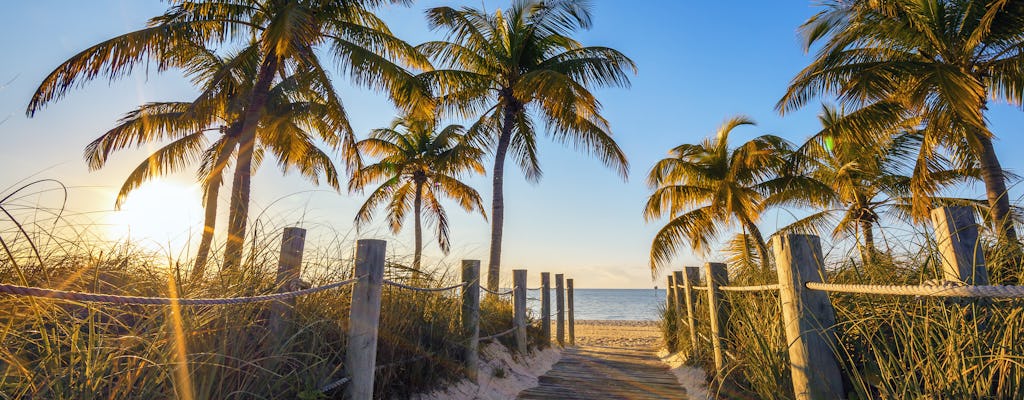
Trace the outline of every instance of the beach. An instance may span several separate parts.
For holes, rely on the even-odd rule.
[[[657,321],[613,320],[577,320],[574,326],[576,345],[583,346],[618,347],[641,348],[659,348],[663,347]]]

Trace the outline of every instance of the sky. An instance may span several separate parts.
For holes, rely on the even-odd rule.
[[[720,2],[595,0],[593,28],[576,36],[585,45],[616,47],[636,62],[639,70],[629,89],[596,89],[615,138],[631,162],[628,180],[571,147],[543,138],[539,150],[544,176],[538,184],[527,183],[515,168],[506,168],[503,281],[509,281],[512,269],[528,269],[532,287],[542,271],[567,274],[579,288],[643,288],[663,284],[661,274],[654,281],[647,261],[651,240],[664,221],[644,222],[641,212],[650,190],[643,181],[650,167],[672,147],[702,140],[727,118],[741,113],[758,121],[758,126],[738,128],[730,139],[736,143],[770,132],[797,143],[817,130],[818,103],[782,117],[773,108],[793,76],[811,60],[800,46],[796,27],[814,13],[816,2],[799,0]],[[27,180],[54,178],[69,187],[69,209],[92,216],[101,229],[145,238],[155,244],[188,243],[194,249],[199,231],[185,227],[169,234],[126,229],[123,225],[140,220],[201,224],[200,199],[191,170],[168,179],[178,189],[173,198],[145,188],[124,207],[137,216],[112,211],[115,196],[125,176],[153,148],[117,153],[105,168],[90,172],[81,156],[84,146],[110,128],[126,112],[147,101],[189,100],[196,92],[178,71],[136,70],[131,76],[109,83],[104,77],[87,83],[28,119],[23,111],[38,84],[56,66],[82,49],[118,34],[141,28],[147,19],[162,12],[168,4],[152,0],[92,0],[88,2],[43,0],[8,4],[0,20],[0,98],[0,196]],[[322,243],[340,237],[348,247],[356,237],[388,239],[389,254],[399,257],[412,254],[412,226],[395,237],[380,223],[356,232],[351,221],[366,195],[313,186],[294,174],[283,175],[270,161],[260,168],[253,180],[253,212],[265,226],[300,226],[308,229],[311,240]],[[444,257],[425,231],[425,262],[437,266],[456,266],[459,259],[480,259],[487,265],[490,223],[449,203],[452,251]],[[441,32],[430,32],[422,16],[425,8],[441,5],[466,4],[491,10],[507,6],[505,1],[446,2],[418,1],[410,7],[386,6],[377,11],[398,37],[414,44],[443,37]],[[397,112],[383,96],[349,85],[344,77],[336,74],[335,81],[357,135],[363,138],[370,129],[386,126]],[[998,154],[1007,169],[1018,171],[1023,164],[1019,127],[1024,126],[1024,113],[1010,105],[994,104],[989,114]],[[759,225],[766,235],[787,224],[800,210],[778,210],[766,214]],[[685,249],[672,264],[673,269],[715,260],[716,254],[697,254]],[[490,206],[490,176],[466,178]],[[980,198],[981,186],[966,189],[966,194]]]

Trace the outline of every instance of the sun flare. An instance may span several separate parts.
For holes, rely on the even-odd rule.
[[[109,233],[111,238],[117,240],[128,239],[135,243],[154,250],[169,250],[173,253],[178,253],[188,243],[190,236],[201,231],[203,210],[201,204],[201,195],[199,187],[195,185],[184,185],[168,181],[157,181],[147,183],[130,193],[120,210],[113,212],[109,220]]]

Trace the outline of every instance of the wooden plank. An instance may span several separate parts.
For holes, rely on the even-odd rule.
[[[517,398],[529,400],[554,399],[574,400],[607,399],[640,400],[686,399],[685,392],[667,366],[660,362],[652,349],[634,349],[595,347],[580,347],[564,349],[562,358],[549,372],[538,378],[539,386],[522,391]]]

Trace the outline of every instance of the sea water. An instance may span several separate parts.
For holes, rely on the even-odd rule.
[[[660,319],[659,309],[663,306],[666,294],[665,289],[574,289],[575,320],[643,320],[652,321]],[[528,290],[528,298],[527,305],[533,316],[540,316],[540,290]],[[557,308],[555,291],[551,290],[551,310],[554,314]]]

